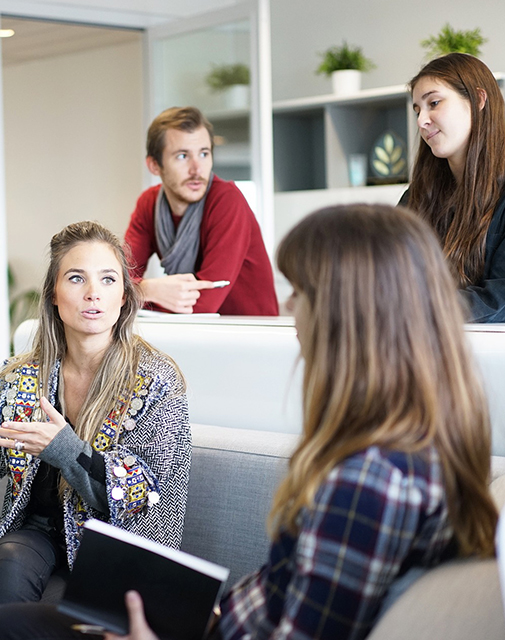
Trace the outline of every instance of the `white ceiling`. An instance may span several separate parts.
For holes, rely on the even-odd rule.
[[[6,16],[1,19],[1,26],[5,29],[12,29],[16,32],[13,37],[2,40],[2,65],[6,67],[19,63],[116,45],[127,43],[141,38],[141,32],[128,29],[115,29],[37,20],[19,19]]]
[[[22,62],[125,43],[140,38],[139,32],[130,29],[141,29],[192,17],[205,12],[241,5],[242,0],[25,0],[0,0],[1,27],[14,29],[17,35],[2,41],[2,62],[5,67]],[[110,27],[128,27],[121,29],[111,29]]]
[[[0,0],[0,13],[22,16],[55,19],[142,28],[197,15],[209,11],[233,6],[241,3],[241,0]]]

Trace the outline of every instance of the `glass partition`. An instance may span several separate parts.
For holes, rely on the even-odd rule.
[[[153,101],[156,114],[171,106],[193,105],[198,107],[213,124],[216,138],[214,170],[223,179],[249,182],[252,178],[252,165],[250,119],[251,104],[250,75],[251,29],[249,20],[242,19],[156,40],[153,47],[154,74]]]

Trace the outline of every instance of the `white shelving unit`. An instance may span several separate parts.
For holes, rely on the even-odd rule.
[[[388,129],[394,131],[407,145],[410,166],[416,138],[416,126],[409,93],[404,85],[364,90],[352,95],[337,99],[334,94],[274,102],[273,107],[274,184],[276,192],[284,192],[323,189],[349,188],[348,167],[348,156],[353,153],[369,154],[375,140]],[[207,114],[214,127],[218,142],[215,149],[215,170],[221,176],[228,179],[250,179],[251,173],[250,136],[250,113],[248,109],[218,111]],[[407,176],[398,181],[405,183]]]
[[[381,98],[389,99],[404,97],[407,92],[405,85],[392,86],[368,89],[343,97],[337,97],[333,94],[329,94],[289,100],[277,101],[273,103],[274,112],[286,112],[308,108],[321,107],[332,104],[342,105],[351,104],[357,104],[369,101],[375,101]]]
[[[273,109],[274,185],[274,247],[294,224],[312,210],[322,206],[355,202],[380,202],[395,205],[408,184],[408,175],[394,183],[354,188],[350,187],[348,172],[348,156],[353,153],[369,154],[377,138],[387,130],[393,130],[406,144],[410,172],[418,142],[417,126],[410,95],[405,85],[366,89],[342,98],[336,98],[333,94],[274,102]],[[248,159],[250,114],[247,110],[217,112],[208,114],[217,134],[225,137],[228,144],[216,147],[215,164],[218,175],[225,177],[227,167],[239,168],[245,173],[251,169]],[[505,74],[496,72],[495,76],[503,91]]]
[[[276,192],[349,187],[348,158],[351,153],[362,153],[368,156],[376,139],[387,130],[393,130],[406,144],[410,167],[415,142],[416,126],[409,93],[404,85],[373,89],[368,89],[349,96],[338,98],[331,94],[321,96],[275,102],[273,106],[274,138],[274,168]],[[406,176],[397,182],[406,182]]]

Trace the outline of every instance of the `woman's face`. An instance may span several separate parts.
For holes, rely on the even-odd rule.
[[[308,347],[308,340],[309,326],[311,318],[311,311],[309,299],[303,292],[294,287],[293,288],[293,292],[286,302],[286,309],[293,314],[295,321],[295,327],[297,332],[297,336],[300,343],[302,357],[306,357],[306,350]]]
[[[67,340],[73,336],[77,338],[97,335],[109,340],[112,334],[112,330],[118,319],[124,300],[124,287],[121,266],[111,247],[104,242],[81,242],[72,247],[62,259],[55,286],[53,301],[65,326]]]
[[[458,92],[439,80],[429,76],[420,78],[413,90],[413,107],[417,117],[417,122],[421,136],[436,157],[441,158],[446,158],[454,175],[458,178],[464,168],[471,129],[471,111],[470,102],[461,96]]]

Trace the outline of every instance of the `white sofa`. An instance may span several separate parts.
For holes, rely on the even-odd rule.
[[[196,423],[291,433],[301,433],[301,366],[296,366],[298,355],[298,345],[291,317],[256,318],[200,316],[179,316],[153,313],[147,317],[140,317],[137,322],[137,332],[150,343],[174,358],[187,379],[191,421]],[[23,323],[17,330],[14,337],[15,354],[28,349],[37,323],[33,319]]]
[[[193,424],[193,457],[183,549],[231,568],[230,582],[261,564],[265,560],[268,544],[264,525],[272,496],[285,469],[301,428],[301,365],[295,369],[299,351],[292,320],[288,318],[269,319],[172,317],[161,319],[155,316],[138,320],[138,331],[149,341],[175,358],[188,379],[191,414]],[[428,573],[408,589],[386,613],[372,632],[369,640],[393,640],[407,637],[412,640],[504,640],[505,626],[496,560],[451,562]],[[493,489],[501,506],[505,501],[505,394],[501,389],[505,374],[505,326],[468,325],[467,334],[481,369],[491,408],[493,436]],[[29,341],[35,323],[29,321],[16,332],[15,346],[18,353]],[[60,585],[52,581],[49,599],[58,595]]]
[[[137,320],[137,330],[143,337],[161,350],[171,355],[181,368],[187,379],[191,418],[194,423],[290,433],[301,433],[301,386],[303,365],[299,361],[299,348],[292,317],[266,318],[187,316],[153,314]],[[490,325],[466,325],[466,332],[482,373],[491,411],[494,455],[505,456],[505,324]],[[19,353],[29,346],[36,321],[24,322],[17,330],[14,338],[15,352]]]

